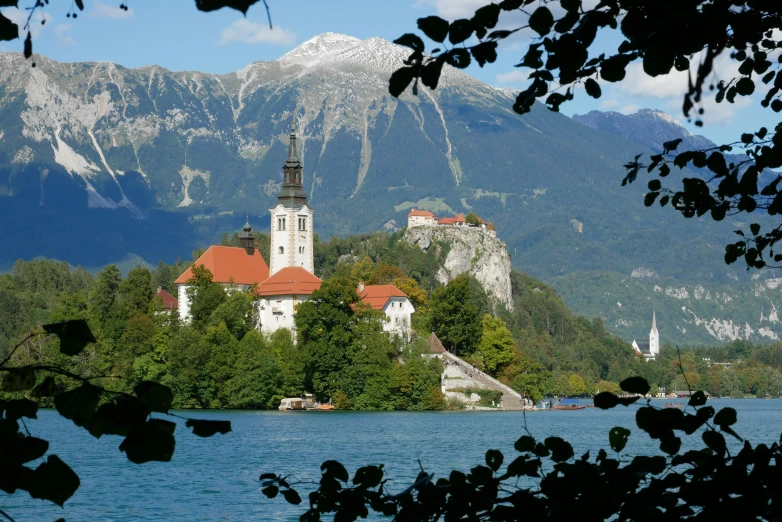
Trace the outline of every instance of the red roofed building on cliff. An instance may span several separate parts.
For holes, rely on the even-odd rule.
[[[433,225],[437,224],[437,218],[432,212],[424,210],[418,210],[413,208],[408,215],[408,226],[409,228],[422,225]]]

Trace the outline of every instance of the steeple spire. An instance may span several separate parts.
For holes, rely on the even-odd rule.
[[[248,255],[253,255],[255,250],[254,245],[254,237],[251,233],[251,227],[249,223],[249,214],[246,215],[246,222],[242,230],[245,233],[240,236],[240,242],[241,246],[245,249]]]
[[[282,186],[278,194],[278,204],[281,204],[287,208],[299,208],[308,203],[307,202],[306,194],[303,190],[303,168],[298,154],[296,141],[295,124],[295,115],[292,119],[291,126],[288,156],[283,167],[283,181]]]
[[[656,330],[657,329],[656,324],[656,314],[654,310],[653,311],[653,317],[652,330]]]

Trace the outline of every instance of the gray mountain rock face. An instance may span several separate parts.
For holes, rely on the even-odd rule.
[[[448,244],[450,248],[437,277],[442,284],[446,284],[459,275],[468,274],[474,277],[492,299],[505,305],[509,310],[513,309],[511,282],[511,259],[505,244],[497,238],[490,236],[483,228],[463,226],[440,226],[424,225],[406,229],[404,240],[427,250],[438,241]]]

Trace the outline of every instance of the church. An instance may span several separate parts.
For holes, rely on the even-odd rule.
[[[276,205],[269,210],[271,218],[269,264],[254,246],[254,237],[248,220],[240,237],[241,247],[211,246],[193,264],[203,266],[213,274],[213,282],[221,284],[229,291],[247,291],[255,285],[259,320],[258,329],[269,334],[281,328],[295,329],[296,308],[299,303],[308,300],[314,291],[320,288],[322,281],[314,273],[314,214],[303,189],[303,167],[298,153],[294,123],[292,123],[287,158],[283,166],[283,178]],[[411,331],[411,316],[415,309],[407,296],[393,285],[361,285],[356,289],[362,301],[387,315],[384,330],[409,340]],[[190,306],[187,290],[194,272],[188,267],[175,282],[178,292],[178,310],[180,319],[187,323],[190,319]]]
[[[656,325],[656,315],[653,310],[653,318],[652,327],[649,336],[649,341],[639,341],[633,340],[632,345],[636,353],[641,354],[648,360],[653,360],[659,352],[659,334]]]

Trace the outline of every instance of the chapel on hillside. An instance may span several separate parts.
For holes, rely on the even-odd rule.
[[[632,345],[636,353],[641,354],[648,360],[654,359],[659,352],[659,334],[656,325],[656,315],[653,310],[653,318],[652,327],[649,336],[649,341],[639,341],[633,340]]]
[[[258,300],[259,330],[270,333],[282,328],[295,329],[296,307],[299,303],[308,300],[314,291],[320,288],[322,281],[314,274],[313,233],[313,212],[303,189],[303,167],[297,151],[295,127],[291,124],[288,155],[283,167],[283,180],[275,206],[269,210],[271,218],[269,265],[255,247],[249,217],[240,237],[241,247],[211,246],[193,264],[207,268],[213,275],[213,282],[220,283],[230,291],[247,291],[254,285]],[[357,289],[360,298],[375,309],[384,312],[387,319],[384,330],[410,340],[411,315],[415,310],[407,296],[393,285],[365,285],[361,283]],[[180,318],[184,323],[190,320],[190,304],[187,292],[193,273],[189,267],[175,282],[178,288],[178,309]]]
[[[423,226],[469,226],[484,229],[491,237],[496,237],[496,229],[492,222],[486,223],[483,219],[479,217],[480,225],[472,225],[468,224],[465,217],[462,213],[458,213],[453,217],[443,217],[438,219],[432,211],[423,210],[412,208],[408,215],[408,228]]]

